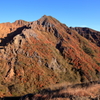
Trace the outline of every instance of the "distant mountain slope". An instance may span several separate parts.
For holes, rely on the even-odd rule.
[[[100,47],[100,32],[94,30],[89,28],[84,28],[78,27],[72,28],[71,26],[71,29],[76,30],[79,34],[83,36],[87,39],[94,43],[98,46]]]
[[[74,29],[74,30],[61,23],[53,17],[44,15],[43,17],[36,21],[31,22],[27,22],[22,20],[18,20],[13,23],[6,23],[0,24],[0,77],[0,89],[1,89],[0,93],[3,97],[5,95],[7,96],[12,95],[16,96],[21,95],[28,93],[32,93],[37,91],[49,85],[64,82],[64,81],[76,83],[77,82],[81,82],[94,81],[99,79],[100,67],[100,47],[96,45],[100,42],[97,43],[95,38],[92,39],[94,39],[96,44],[92,43],[88,38],[85,38],[79,34],[79,32]],[[97,37],[97,40],[100,41],[100,38]]]

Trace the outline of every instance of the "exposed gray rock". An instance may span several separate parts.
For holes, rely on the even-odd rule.
[[[23,30],[22,32],[26,38],[34,37],[34,38],[38,40],[38,35],[33,31],[35,30],[29,29],[25,29],[27,30]]]
[[[60,71],[61,65],[57,62],[56,58],[52,58],[52,59],[49,65],[46,61],[46,63],[45,66],[55,71],[57,70]]]

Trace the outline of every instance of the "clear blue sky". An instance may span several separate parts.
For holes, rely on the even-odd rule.
[[[49,15],[54,17],[60,21],[60,22],[64,23],[68,26],[71,27],[69,26],[76,27],[74,26],[85,27],[89,27],[96,30],[100,31],[100,0],[1,0],[0,3],[0,23],[5,22],[14,22],[16,20],[22,19],[28,21],[33,21],[38,19],[44,15]]]

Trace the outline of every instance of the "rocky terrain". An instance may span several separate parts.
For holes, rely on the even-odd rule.
[[[53,17],[44,15],[43,17],[36,21],[30,22],[29,22],[22,20],[18,20],[13,23],[1,23],[0,26],[0,95],[1,97],[8,96],[21,96],[30,93],[34,93],[39,91],[50,85],[54,85],[60,83],[66,82],[75,83],[95,81],[99,80],[100,74],[100,32],[87,28],[70,28],[66,26],[67,25],[61,23]]]
[[[85,28],[78,27],[74,27],[76,28],[69,27],[74,30],[75,30],[82,36],[94,43],[98,46],[100,47],[100,32],[96,31],[95,30],[84,27]]]

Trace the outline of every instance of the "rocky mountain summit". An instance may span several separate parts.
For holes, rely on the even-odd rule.
[[[3,96],[11,96],[9,95],[17,96],[29,93],[32,93],[44,88],[47,86],[52,85],[66,81],[67,82],[75,83],[78,82],[83,82],[96,81],[99,79],[100,75],[100,32],[87,28],[70,28],[64,24],[61,23],[53,17],[44,15],[43,17],[36,21],[30,22],[29,22],[22,20],[18,20],[13,23],[1,23],[0,26],[0,95]]]

